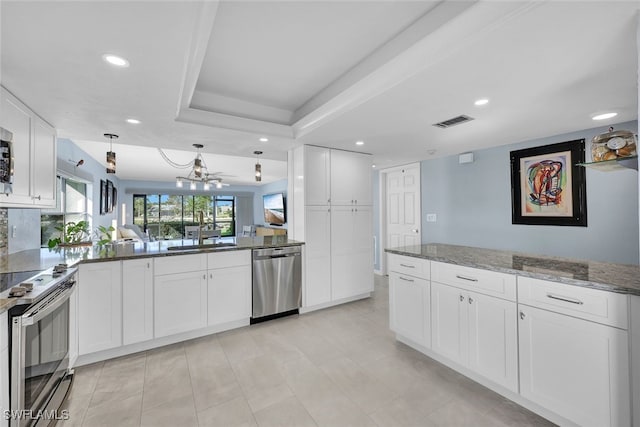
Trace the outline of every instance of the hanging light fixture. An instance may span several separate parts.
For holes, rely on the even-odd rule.
[[[255,174],[255,181],[260,183],[262,179],[262,175],[261,166],[259,162],[259,155],[263,154],[263,152],[261,151],[254,151],[255,156],[256,154]]]
[[[186,164],[178,164],[169,159],[165,153],[159,147],[158,150],[164,160],[171,166],[180,169],[191,169],[187,176],[180,176],[176,177],[176,188],[183,188],[185,182],[189,182],[189,189],[193,191],[197,189],[197,183],[203,183],[203,191],[210,191],[212,183],[215,183],[216,188],[219,189],[229,184],[222,184],[222,179],[209,172],[203,157],[200,151],[204,146],[201,144],[192,144],[197,151],[195,159]]]
[[[105,133],[103,137],[109,138],[110,142],[110,146],[109,150],[106,154],[106,173],[111,174],[116,174],[116,153],[112,151],[112,143],[113,139],[117,139],[119,136],[115,134],[109,133]]]

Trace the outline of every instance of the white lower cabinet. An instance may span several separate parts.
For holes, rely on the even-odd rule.
[[[207,270],[174,274],[156,275],[154,283],[154,323],[155,337],[162,337],[189,331],[207,326]]]
[[[78,301],[79,287],[77,283],[70,297],[69,314],[69,364],[72,369],[74,367],[79,355],[78,332]]]
[[[331,298],[331,214],[329,206],[307,206],[305,209],[306,240],[304,249],[305,255],[305,281],[303,291],[303,299],[305,307],[313,306],[330,302]]]
[[[431,346],[430,301],[430,284],[428,280],[394,272],[390,272],[389,276],[390,320],[390,327],[394,332],[415,342],[427,348]]]
[[[123,291],[122,308],[123,345],[132,344],[152,339],[153,335],[153,264],[152,259],[148,258],[142,259],[122,260]]]
[[[112,261],[83,264],[79,265],[78,314],[78,338],[79,354],[82,355],[122,346],[122,286],[121,261]]]
[[[463,365],[468,351],[467,326],[468,309],[465,303],[465,298],[462,290],[456,288],[451,286],[443,285],[435,282],[431,284],[431,290],[432,294],[431,298],[432,304],[431,314],[432,318],[432,349],[439,354],[459,364]]]
[[[519,309],[520,359],[520,392],[523,397],[581,426],[629,426],[630,422],[629,350],[627,332],[620,329],[532,307],[521,305]]]
[[[251,318],[252,305],[251,292],[252,273],[251,266],[251,251],[232,251],[232,252],[208,254],[208,302],[207,306],[208,312],[207,317],[209,326]]]
[[[8,342],[8,313],[6,312],[0,314],[0,411],[10,410],[9,383],[9,365]],[[4,417],[1,417],[0,426],[5,426],[9,424],[4,419]],[[0,412],[1,416],[4,412]]]

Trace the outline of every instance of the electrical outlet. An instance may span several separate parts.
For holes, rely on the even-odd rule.
[[[15,238],[17,234],[17,226],[13,225],[15,226],[12,226],[12,238]]]
[[[437,215],[434,213],[430,214],[427,214],[426,217],[427,222],[436,222],[437,220]]]

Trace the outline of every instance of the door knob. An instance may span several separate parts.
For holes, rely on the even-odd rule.
[[[412,229],[412,232],[417,233],[419,233],[419,229]]]

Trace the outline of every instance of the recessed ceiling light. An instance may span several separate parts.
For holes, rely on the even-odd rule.
[[[489,102],[489,100],[485,98],[481,99],[479,99],[474,102],[474,105],[478,106],[482,106],[488,104]]]
[[[372,168],[376,168],[376,165],[374,164],[372,164]]]
[[[617,113],[615,112],[608,112],[610,113],[605,113],[597,115],[592,117],[593,120],[604,120],[617,116]]]
[[[262,142],[268,142],[269,140],[269,139],[265,137],[263,137],[259,138],[259,141]]]
[[[115,55],[109,54],[104,54],[102,57],[104,61],[105,61],[112,65],[120,67],[127,67],[131,64],[128,63],[130,62],[125,59],[121,57]]]
[[[140,120],[132,118],[130,118],[126,120],[127,123],[134,124],[139,124],[141,123]]]
[[[361,146],[362,145],[364,145],[364,142],[362,141],[358,141],[354,144]]]

